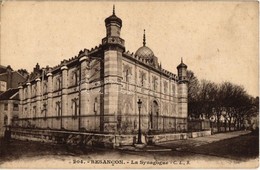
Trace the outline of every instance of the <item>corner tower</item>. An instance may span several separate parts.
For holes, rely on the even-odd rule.
[[[113,11],[112,15],[105,19],[106,33],[106,37],[102,39],[103,54],[104,60],[104,70],[103,75],[104,79],[103,96],[104,103],[101,117],[103,117],[101,121],[101,131],[112,132],[117,132],[117,121],[119,106],[119,94],[121,86],[120,82],[122,81],[122,54],[125,50],[124,41],[120,36],[121,29],[122,25],[122,20],[115,15],[115,6],[113,6]]]
[[[188,105],[187,101],[188,97],[188,88],[187,71],[187,64],[186,66],[183,62],[183,59],[181,59],[181,63],[177,66],[178,74],[178,116],[183,118],[187,118],[188,112]],[[184,123],[183,121],[182,123]]]

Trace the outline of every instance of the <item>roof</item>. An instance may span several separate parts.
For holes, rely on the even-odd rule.
[[[183,63],[183,59],[181,57],[181,62],[177,67],[177,69],[182,68],[187,68],[187,65]]]
[[[121,28],[122,24],[122,20],[118,17],[115,15],[115,6],[113,6],[113,12],[111,16],[105,19],[105,24],[107,25],[114,22],[119,24]]]
[[[19,100],[19,97],[18,93],[19,89],[17,88],[15,89],[9,89],[1,94],[0,95],[0,100]]]
[[[136,55],[143,58],[148,59],[153,59],[154,55],[153,51],[148,47],[146,45],[145,28],[144,30],[143,39],[143,46],[138,49],[135,54]]]
[[[150,48],[146,46],[144,46],[140,47],[136,52],[135,55],[136,55],[143,58],[148,59],[150,59],[154,57],[154,53],[153,52]]]
[[[2,65],[0,65],[0,75],[2,73],[6,73],[9,68],[10,71],[14,71],[13,70],[9,65],[6,67]]]

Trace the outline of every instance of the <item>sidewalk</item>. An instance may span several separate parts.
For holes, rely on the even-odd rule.
[[[216,134],[209,136],[194,138],[189,138],[185,140],[180,140],[165,142],[156,144],[151,146],[152,145],[148,145],[142,149],[136,148],[133,146],[123,146],[117,149],[120,149],[118,150],[130,151],[149,152],[160,152],[171,151],[178,150],[176,151],[183,150],[188,150],[188,149],[215,142],[236,137],[238,136],[247,134],[251,132],[252,131],[234,131],[236,132],[232,132],[222,133]]]

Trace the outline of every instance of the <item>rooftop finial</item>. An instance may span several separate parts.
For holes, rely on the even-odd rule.
[[[115,5],[113,5],[113,15],[115,15]]]
[[[183,63],[183,58],[181,56],[181,63]]]
[[[147,45],[146,44],[146,43],[145,30],[144,28],[143,41],[143,46]]]

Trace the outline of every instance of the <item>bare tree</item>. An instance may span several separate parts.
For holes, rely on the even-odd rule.
[[[257,113],[259,113],[259,109],[258,105],[259,101],[259,98],[253,98],[247,94],[243,86],[237,85],[230,82],[224,82],[220,84],[215,83],[207,80],[201,80],[200,82],[192,71],[188,71],[187,75],[188,75],[189,84],[188,89],[188,110],[189,116],[194,117],[198,117],[202,114],[206,115],[206,119],[212,116],[216,117],[217,126],[219,132],[222,124],[220,120],[223,115],[224,119],[225,130],[227,130],[227,124],[230,132],[233,123],[235,129],[241,129],[244,123],[244,120],[249,118]]]
[[[199,96],[199,89],[200,89],[199,85],[199,81],[195,75],[191,70],[188,70],[187,73],[187,77],[189,81],[188,86],[188,101],[189,105],[188,108],[188,112],[189,116],[195,117],[198,116],[199,112],[198,109],[200,106],[200,104],[198,100]]]

